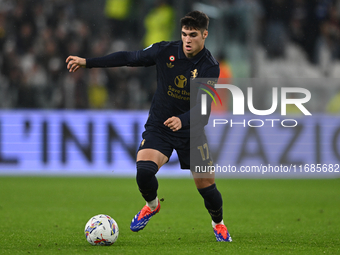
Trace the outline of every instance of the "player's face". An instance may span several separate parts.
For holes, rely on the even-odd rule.
[[[206,29],[202,34],[202,31],[193,29],[187,29],[184,27],[182,27],[182,33],[183,51],[188,58],[192,58],[193,57],[201,51],[204,47],[205,40],[208,35],[208,31]]]

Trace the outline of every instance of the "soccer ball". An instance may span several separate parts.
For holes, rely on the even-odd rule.
[[[98,245],[107,246],[111,245],[116,242],[117,238],[118,238],[119,232],[118,226],[115,220],[111,217],[107,215],[101,214],[94,216],[86,223],[84,233],[85,231],[85,236],[88,242],[92,245]]]

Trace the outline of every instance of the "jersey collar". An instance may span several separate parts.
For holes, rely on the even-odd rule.
[[[197,64],[203,56],[205,54],[206,50],[205,45],[204,47],[197,55],[192,58],[187,58],[184,53],[183,50],[183,43],[184,42],[180,41],[178,52],[179,59],[187,59],[192,62],[192,63]]]

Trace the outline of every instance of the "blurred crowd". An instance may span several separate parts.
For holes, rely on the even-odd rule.
[[[268,59],[285,58],[286,46],[290,43],[297,44],[306,55],[310,64],[322,67],[322,74],[327,77],[330,64],[340,59],[340,0],[216,0],[206,1],[154,0],[21,0],[0,0],[0,108],[83,109],[148,109],[156,86],[155,70],[129,67],[81,70],[71,74],[67,72],[65,62],[66,56],[73,55],[85,57],[101,56],[115,51],[126,50],[139,50],[155,42],[163,40],[180,40],[180,34],[177,30],[179,18],[191,9],[193,5],[197,2],[223,10],[236,6],[256,7],[256,22],[258,26],[258,32],[255,36],[258,43],[264,50]],[[217,26],[216,19],[227,31],[228,35],[236,37],[240,43],[246,44],[249,38],[242,28],[247,25],[235,15],[226,15],[212,17],[211,27]],[[219,53],[219,51],[208,48],[214,53]]]
[[[334,60],[340,60],[340,0],[261,0],[264,11],[264,23],[261,40],[269,58],[276,58],[285,57],[285,55],[288,43],[293,43],[302,49],[310,63],[320,66],[323,75],[327,76],[332,64]]]

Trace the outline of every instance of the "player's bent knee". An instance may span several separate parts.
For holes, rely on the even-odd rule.
[[[151,161],[155,162],[158,166],[158,169],[168,161],[168,157],[159,151],[154,149],[150,149],[146,148],[148,149],[143,149],[138,151],[137,156],[137,162],[144,161],[144,162]]]
[[[215,179],[213,178],[195,178],[194,180],[197,188],[200,189],[208,187],[214,184],[215,183]]]
[[[141,187],[142,187],[148,184],[153,177],[154,177],[158,170],[158,167],[156,163],[152,161],[138,161],[137,164],[137,172],[136,176],[137,184]]]

